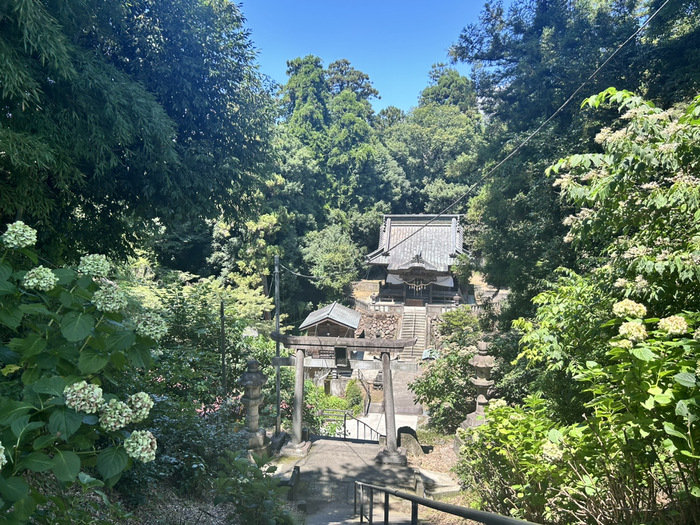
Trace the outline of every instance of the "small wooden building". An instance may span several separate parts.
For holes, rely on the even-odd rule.
[[[361,320],[361,313],[334,302],[309,314],[299,327],[308,336],[313,336],[347,338],[353,338]],[[334,360],[336,367],[349,368],[349,357],[346,345],[338,345],[332,349],[328,347],[316,347],[311,350],[309,355],[315,358]]]

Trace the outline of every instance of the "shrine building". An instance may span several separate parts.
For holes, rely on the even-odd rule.
[[[367,256],[367,260],[370,265],[378,268],[384,281],[373,301],[385,301],[400,302],[408,306],[419,306],[444,303],[457,304],[463,302],[464,296],[451,269],[457,262],[457,256],[463,253],[463,230],[458,215],[385,215],[380,232],[379,247]]]

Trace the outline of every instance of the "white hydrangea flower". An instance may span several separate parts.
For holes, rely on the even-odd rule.
[[[542,455],[544,459],[550,462],[555,461],[561,460],[563,456],[563,450],[556,444],[548,440],[543,443],[542,450]]]
[[[96,413],[100,408],[104,402],[102,389],[97,385],[89,384],[84,380],[65,387],[63,392],[67,406],[77,411],[81,411],[87,413]]]
[[[1,237],[4,245],[9,248],[15,249],[28,247],[34,245],[37,239],[37,231],[21,221],[17,221],[7,226],[7,230]]]
[[[167,333],[168,329],[166,322],[161,316],[153,312],[150,312],[139,315],[136,319],[136,326],[135,330],[137,334],[144,337],[148,337],[157,341],[159,340]]]
[[[678,315],[674,315],[664,318],[660,319],[658,323],[658,329],[670,335],[681,335],[687,333],[689,329],[687,322],[684,318]]]
[[[613,341],[610,342],[610,346],[626,349],[630,349],[634,346],[632,342],[628,339],[621,339],[623,340]]]
[[[645,306],[639,303],[637,303],[629,299],[625,299],[614,304],[612,308],[613,313],[618,317],[622,317],[643,318],[647,314],[647,310]]]
[[[619,330],[619,334],[633,342],[639,342],[647,338],[647,334],[645,326],[639,322],[629,321],[631,322],[626,322],[621,325]]]
[[[145,420],[148,416],[150,411],[154,404],[152,399],[146,392],[140,392],[130,396],[127,400],[127,403],[131,409],[133,414],[132,417],[132,422],[136,423]]]
[[[59,280],[52,270],[40,265],[26,272],[26,273],[23,279],[23,285],[27,288],[42,291],[49,291],[55,287]]]
[[[624,278],[618,278],[613,284],[614,287],[619,288],[625,288],[628,284],[628,280]]]
[[[106,312],[117,312],[127,306],[128,302],[126,294],[116,286],[112,285],[108,285],[102,287],[93,294],[92,302],[99,311]]]
[[[5,454],[5,449],[1,441],[0,443],[0,470],[8,462],[7,458]]]
[[[104,403],[101,408],[101,413],[99,419],[100,424],[106,431],[115,431],[121,429],[132,421],[133,413],[131,409],[126,403],[119,401],[115,399],[111,399],[108,403]]]
[[[157,445],[156,439],[150,431],[134,431],[124,442],[124,446],[127,453],[130,457],[139,461],[146,463],[154,460],[156,455]]]
[[[78,271],[84,274],[95,277],[106,277],[109,273],[111,268],[111,264],[105,255],[97,254],[89,254],[81,257],[80,263],[78,267]]]

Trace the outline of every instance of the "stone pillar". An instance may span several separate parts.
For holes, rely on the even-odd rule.
[[[380,451],[376,459],[380,463],[407,465],[407,459],[405,453],[397,448],[397,438],[392,376],[389,352],[382,352],[381,356],[382,364],[384,399],[384,408],[386,428],[386,448]]]
[[[292,445],[299,446],[302,442],[303,411],[304,403],[304,362],[305,354],[303,349],[296,349],[295,377],[295,384],[294,399],[292,419]]]
[[[381,353],[383,377],[384,403],[386,434],[387,434],[386,440],[387,448],[390,453],[397,453],[397,441],[395,417],[395,411],[393,389],[392,375],[390,365],[390,354],[386,352]]]
[[[469,414],[461,426],[466,428],[480,426],[486,422],[485,415],[485,407],[488,402],[487,395],[488,389],[494,382],[490,378],[490,374],[494,364],[494,356],[487,355],[488,347],[488,343],[484,342],[477,343],[478,350],[477,354],[468,362],[476,368],[476,377],[469,379],[477,388],[476,406],[475,411]]]
[[[245,431],[248,436],[248,449],[257,454],[261,454],[268,451],[269,440],[268,440],[264,429],[259,429],[259,409],[263,399],[261,390],[267,379],[265,375],[259,370],[259,364],[256,360],[252,359],[247,362],[247,371],[243,373],[238,383],[244,388],[244,394],[242,400],[246,408],[246,427]]]
[[[284,456],[299,457],[304,457],[308,453],[310,446],[310,442],[304,442],[302,437],[304,398],[304,363],[305,353],[303,349],[296,349],[295,360],[295,385],[292,418],[292,434],[291,441],[281,449],[280,454]]]

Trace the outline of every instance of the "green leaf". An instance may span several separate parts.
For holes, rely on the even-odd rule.
[[[14,294],[17,290],[16,286],[12,283],[4,279],[0,279],[0,296],[6,295],[10,295]]]
[[[80,470],[80,459],[77,454],[71,451],[66,451],[58,450],[53,459],[52,471],[60,481],[71,482],[75,480]]]
[[[92,414],[87,414],[89,415],[85,415],[82,419],[82,423],[84,424],[91,425],[95,425],[97,424],[99,420],[97,416]]]
[[[70,284],[75,278],[77,274],[75,271],[69,268],[60,268],[53,271],[56,276],[59,280],[58,281],[59,284],[64,286]]]
[[[129,349],[126,353],[126,355],[129,361],[134,367],[141,368],[149,368],[151,363],[151,354],[149,348],[138,345]]]
[[[43,304],[37,303],[26,303],[19,305],[19,309],[26,314],[31,315],[42,315],[46,316],[53,317],[55,314],[47,309]]]
[[[16,418],[22,416],[31,410],[37,410],[34,406],[28,403],[9,400],[5,400],[0,405],[0,424],[9,425]]]
[[[81,484],[84,488],[89,488],[102,487],[105,485],[102,481],[95,478],[89,475],[84,472],[80,472],[78,475],[78,479]]]
[[[56,396],[62,395],[66,385],[66,380],[59,376],[55,376],[51,377],[44,377],[35,382],[32,386],[32,389],[39,394],[46,394]]]
[[[90,347],[84,349],[80,354],[78,365],[81,372],[85,374],[90,374],[98,372],[103,369],[109,360],[109,356],[100,353]]]
[[[71,409],[65,408],[57,408],[51,415],[49,419],[49,430],[54,436],[58,436],[66,442],[79,428],[82,422],[82,416]]]
[[[11,424],[10,427],[13,433],[18,440],[20,439],[23,433],[28,432],[35,429],[43,427],[45,423],[41,421],[36,421],[30,422],[28,414],[14,419]]]
[[[557,429],[554,429],[554,428],[549,431],[548,436],[549,441],[553,443],[559,443],[561,440],[563,436],[561,432]]]
[[[696,378],[694,374],[687,372],[683,372],[675,375],[674,378],[675,381],[683,386],[691,388],[696,386]]]
[[[651,361],[659,357],[653,352],[649,349],[645,347],[634,347],[629,351],[633,356],[642,361],[647,362]]]
[[[663,424],[664,430],[666,433],[672,436],[680,438],[685,440],[686,438],[687,437],[676,429],[674,424],[669,422],[664,422]]]
[[[97,458],[97,469],[101,476],[106,480],[114,477],[122,472],[126,467],[128,463],[128,457],[125,451],[120,447],[111,447],[102,451]]]
[[[41,436],[35,439],[32,446],[35,451],[43,449],[52,444],[56,441],[56,435],[44,435],[46,436]]]
[[[9,263],[5,262],[0,262],[0,281],[7,280],[9,279],[12,274],[13,269],[12,268]]]
[[[682,417],[686,417],[690,414],[689,409],[687,402],[684,400],[679,400],[676,405],[675,410],[675,414],[680,416]]]
[[[117,332],[106,337],[106,343],[107,347],[111,350],[125,350],[131,347],[134,343],[136,339],[134,331],[128,330],[121,330]]]
[[[91,315],[80,312],[69,312],[61,319],[61,332],[66,339],[71,342],[81,341],[91,333],[94,327],[95,321]]]
[[[697,498],[700,498],[700,486],[696,485],[693,485],[690,491],[691,495]]]
[[[22,319],[24,314],[19,308],[15,307],[11,304],[3,304],[0,308],[0,322],[6,326],[14,330],[20,325]]]
[[[6,479],[0,476],[0,495],[7,501],[12,503],[21,499],[27,496],[29,492],[29,486],[22,478],[16,477],[11,477]]]
[[[33,452],[21,459],[20,465],[35,472],[43,472],[52,468],[53,464],[53,460],[46,454],[39,452]]]
[[[59,299],[62,306],[67,308],[71,306],[73,304],[74,300],[73,296],[69,293],[66,291],[61,291],[60,296],[59,294]]]
[[[47,342],[45,338],[35,333],[33,333],[24,338],[14,338],[9,341],[8,346],[16,352],[21,354],[25,357],[31,357],[40,353],[46,348]]]

